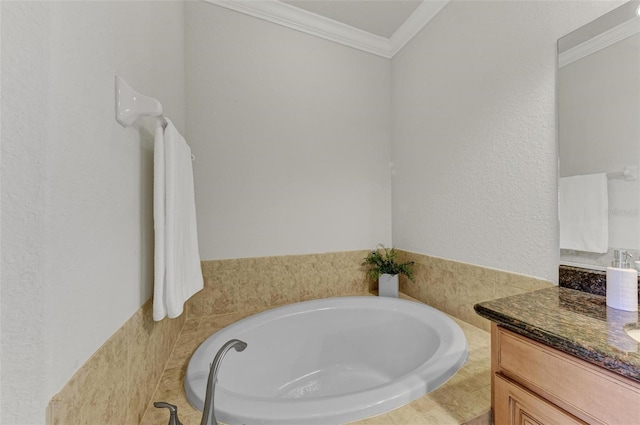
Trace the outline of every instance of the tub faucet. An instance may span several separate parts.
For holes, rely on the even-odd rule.
[[[202,418],[201,425],[219,425],[215,417],[214,406],[214,402],[215,386],[217,382],[217,377],[221,361],[228,351],[232,348],[239,352],[243,351],[247,346],[246,342],[236,339],[232,339],[225,343],[220,349],[215,356],[213,362],[210,367],[206,390],[205,401]]]
[[[154,402],[154,406],[157,408],[165,408],[169,409],[170,413],[169,425],[183,425],[180,421],[178,417],[177,406],[168,403],[162,402]]]

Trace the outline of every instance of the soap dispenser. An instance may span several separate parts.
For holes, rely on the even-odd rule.
[[[627,251],[615,249],[614,252],[614,259],[606,271],[606,305],[613,308],[626,311],[638,311],[638,270],[631,268],[628,259],[632,257]]]

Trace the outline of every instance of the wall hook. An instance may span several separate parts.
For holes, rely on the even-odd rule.
[[[122,77],[115,75],[115,82],[116,114],[116,120],[124,127],[128,127],[134,124],[136,120],[143,116],[153,116],[159,118],[163,127],[166,127],[167,122],[163,115],[163,111],[162,104],[156,99],[142,94],[133,89]]]

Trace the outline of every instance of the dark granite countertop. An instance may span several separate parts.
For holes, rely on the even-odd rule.
[[[607,307],[605,297],[562,287],[552,287],[509,297],[480,303],[474,306],[475,311],[480,315],[508,329],[574,356],[640,382],[640,345],[624,331],[625,326],[634,328],[638,328],[638,312],[627,312]]]

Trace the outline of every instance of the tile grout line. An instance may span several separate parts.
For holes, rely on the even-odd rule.
[[[189,319],[186,313],[184,320],[179,332],[163,366],[162,370],[156,383],[151,394],[151,398],[145,404],[145,408],[143,413],[139,421],[138,420],[138,425],[142,422],[149,411],[154,397],[159,387],[166,370],[168,364],[171,359],[176,347],[179,340],[182,335],[184,328],[186,324]],[[201,319],[197,318],[199,324]]]

